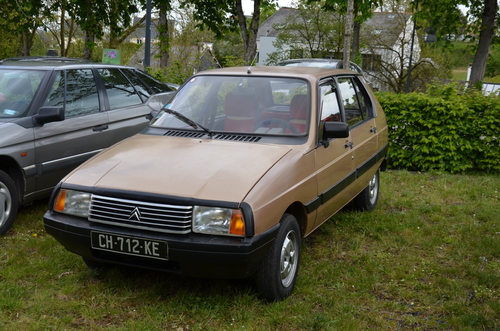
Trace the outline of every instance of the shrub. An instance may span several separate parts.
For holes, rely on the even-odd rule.
[[[431,87],[427,94],[418,93],[402,94],[397,94],[386,92],[377,94],[379,100],[386,113],[388,124],[390,129],[389,136],[391,143],[389,159],[389,167],[419,171],[425,171],[435,169],[454,173],[469,171],[500,171],[500,99],[496,96],[484,96],[478,92],[462,93],[456,88],[450,85]]]

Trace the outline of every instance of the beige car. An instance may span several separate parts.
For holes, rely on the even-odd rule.
[[[70,251],[80,255],[89,267],[100,267],[111,263],[155,269],[196,277],[241,278],[255,275],[257,289],[263,298],[270,301],[282,300],[292,293],[298,272],[302,239],[351,201],[358,209],[371,210],[377,204],[379,189],[379,169],[384,168],[388,147],[388,130],[384,113],[375,97],[358,73],[334,69],[299,67],[245,67],[204,71],[194,76],[183,85],[173,99],[142,133],[119,143],[86,162],[63,179],[53,192],[49,210],[44,217],[45,229]]]

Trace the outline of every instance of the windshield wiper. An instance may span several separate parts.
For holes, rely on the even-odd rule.
[[[206,132],[209,136],[211,138],[212,138],[213,132],[209,129],[187,117],[184,115],[174,110],[166,108],[163,110],[167,113],[174,115],[175,117],[189,125],[195,129],[199,129],[200,128]]]

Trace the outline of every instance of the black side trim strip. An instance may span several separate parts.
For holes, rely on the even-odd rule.
[[[306,211],[308,214],[316,210],[323,204],[327,202],[334,197],[351,184],[358,178],[364,174],[381,160],[385,158],[388,150],[388,143],[383,148],[372,157],[359,167],[353,172],[337,183],[325,191],[305,205]]]
[[[305,205],[305,207],[307,214],[308,214],[319,208],[322,204],[322,195],[320,195]]]
[[[323,203],[325,203],[334,197],[347,187],[354,182],[357,177],[356,176],[356,172],[354,172],[349,175],[333,186],[323,193]]]

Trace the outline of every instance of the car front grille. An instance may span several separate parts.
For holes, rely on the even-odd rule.
[[[192,206],[172,205],[146,202],[93,195],[91,201],[89,220],[93,222],[108,224],[139,229],[149,230],[168,233],[185,234],[191,232]]]

